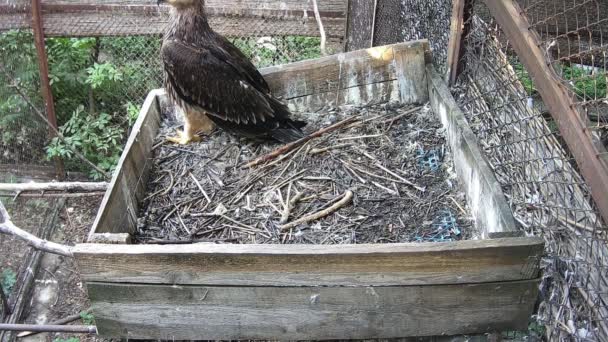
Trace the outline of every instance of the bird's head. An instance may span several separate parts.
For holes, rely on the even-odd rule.
[[[164,3],[168,4],[177,9],[187,9],[191,8],[204,7],[204,0],[157,0],[157,5],[163,4]]]

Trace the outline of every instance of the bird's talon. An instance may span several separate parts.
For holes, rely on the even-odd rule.
[[[199,142],[202,140],[200,136],[195,135],[191,136],[187,136],[181,131],[177,131],[177,136],[175,137],[170,137],[166,138],[166,141],[182,145],[186,145],[192,142]]]

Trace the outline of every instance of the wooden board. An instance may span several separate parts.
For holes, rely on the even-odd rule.
[[[451,335],[478,332],[525,330],[537,296],[537,279],[528,281],[462,285],[379,287],[247,287],[178,286],[88,283],[88,288],[99,333],[105,337],[164,339],[227,340],[266,339],[305,340],[387,338],[444,334]]]
[[[442,77],[434,69],[432,65],[428,65],[427,70],[429,82],[429,91],[433,110],[440,118],[447,131],[447,136],[454,158],[455,168],[465,192],[468,205],[474,218],[481,238],[492,238],[514,236],[522,236],[522,232],[518,229],[501,187],[477,143],[477,138],[470,128],[464,116],[453,98]]]
[[[539,258],[543,250],[542,240],[535,238],[517,238],[513,239],[475,240],[454,242],[369,245],[233,245],[201,244],[170,246],[146,245],[109,245],[87,244],[75,246],[74,252],[83,280],[88,281],[192,285],[201,284],[213,285],[274,286],[374,286],[470,283],[516,280],[536,278],[538,274]]]
[[[327,107],[334,107],[346,105],[361,105],[370,104],[379,99],[386,101],[400,101],[404,103],[423,103],[428,101],[427,82],[424,67],[429,46],[426,40],[416,41],[385,46],[334,55],[318,59],[304,61],[263,69],[262,73],[270,85],[272,93],[290,103],[292,110],[314,112]]]
[[[160,125],[160,111],[157,99],[159,91],[153,91],[147,96],[137,121],[134,126],[121,158],[118,163],[117,169],[105,195],[89,236],[90,238],[97,233],[131,233],[135,231],[140,202],[144,199],[151,165],[148,158],[151,152],[153,142]]]
[[[163,33],[169,20],[169,6],[156,6],[153,2],[142,0],[122,2],[118,1],[67,1],[47,0],[42,2],[44,27],[46,36],[110,36],[133,35],[155,35]],[[266,0],[229,1],[209,0],[206,4],[212,27],[220,33],[227,36],[250,37],[289,35],[320,36],[311,2]],[[347,0],[329,0],[319,2],[319,13],[323,21],[328,38],[342,38],[345,32]],[[18,1],[10,5],[0,5],[0,31],[22,28],[27,28],[31,26],[29,2]]]
[[[376,11],[377,0],[350,0],[348,6],[347,28],[345,38],[345,47],[344,51],[352,51],[369,48],[373,46],[374,22]]]

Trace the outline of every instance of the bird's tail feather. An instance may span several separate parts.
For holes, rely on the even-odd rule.
[[[300,139],[305,137],[304,133],[298,129],[290,128],[279,128],[271,131],[271,137],[283,143],[289,143]]]

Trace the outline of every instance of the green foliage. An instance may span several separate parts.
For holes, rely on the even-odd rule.
[[[290,36],[273,38],[267,37],[258,40],[250,39],[233,39],[232,42],[238,48],[259,67],[288,63],[306,59],[317,58],[321,56],[320,45],[320,39],[315,37]]]
[[[524,88],[529,95],[534,95],[538,92],[537,91],[533,82],[526,69],[522,64],[518,62],[513,62],[512,65],[518,78],[524,87]]]
[[[61,156],[69,169],[76,171],[88,171],[88,167],[74,156],[70,148],[75,148],[103,170],[111,171],[118,159],[129,128],[134,124],[139,113],[139,105],[150,90],[161,86],[161,60],[159,54],[162,39],[158,36],[146,37],[60,38],[47,38],[46,43],[51,84],[55,102],[55,109],[60,129],[67,138],[65,143],[56,139],[50,142],[45,151],[39,147],[47,141],[48,129],[45,124],[37,120],[25,101],[12,89],[7,86],[8,82],[0,76],[0,148],[3,152],[0,159],[13,160],[23,154],[23,146],[38,153],[29,162],[35,163],[46,157]],[[18,80],[21,87],[38,108],[42,108],[37,56],[31,31],[9,31],[0,33],[0,57],[5,65]],[[254,39],[237,39],[233,41],[259,67],[321,57],[319,38],[293,36],[272,38]]]
[[[82,322],[85,325],[95,325],[95,322],[94,315],[88,312],[81,312],[80,315]]]
[[[6,147],[1,149],[0,161],[8,161],[18,158],[18,146],[25,146],[35,144],[46,131],[44,125],[30,120],[26,123],[27,118],[34,115],[27,103],[13,89],[8,78],[0,72],[0,147]],[[25,94],[30,97],[39,108],[43,104],[39,94],[40,88],[36,50],[34,46],[31,34],[18,31],[10,31],[0,34],[0,59],[5,67],[9,70],[22,87]],[[36,155],[36,151],[28,151],[31,155]],[[43,156],[38,153],[39,157]]]
[[[569,81],[578,97],[584,100],[591,100],[601,98],[606,98],[607,92],[607,81],[608,75],[591,67],[571,66],[564,66],[561,71],[563,78]]]
[[[74,156],[72,151],[77,150],[84,154],[86,158],[95,164],[104,171],[109,172],[113,171],[122,151],[122,145],[125,129],[118,124],[114,122],[112,116],[106,113],[92,114],[85,111],[83,106],[79,106],[67,123],[60,128],[61,131],[65,138],[65,142],[55,137],[47,148],[47,154],[49,158],[56,157],[61,157],[68,161],[73,160]],[[91,176],[95,179],[100,179],[104,177],[96,171],[91,171]]]
[[[75,337],[71,337],[66,339],[61,338],[57,338],[52,341],[54,342],[80,342],[80,339]]]
[[[91,84],[93,89],[97,89],[110,86],[115,82],[119,82],[123,80],[123,73],[110,63],[105,63],[101,64],[95,63],[92,67],[87,68],[88,76],[86,83]]]
[[[607,83],[608,75],[591,67],[587,67],[574,65],[563,65],[557,67],[558,71],[562,78],[570,82],[570,85],[577,96],[584,100],[589,100],[593,99],[606,98],[607,94]],[[513,62],[512,65],[518,78],[528,93],[528,94],[533,95],[537,93],[535,86],[525,67],[520,62]]]
[[[135,105],[131,102],[129,102],[125,105],[127,113],[127,118],[129,125],[129,126],[133,126],[139,115],[140,109],[139,107]]]
[[[11,269],[4,269],[1,274],[0,284],[5,294],[10,294],[17,280],[17,276],[15,272]]]
[[[534,321],[529,323],[528,330],[526,331],[516,331],[504,332],[502,335],[505,340],[518,341],[541,341],[546,334],[546,330],[545,326],[538,322]]]

